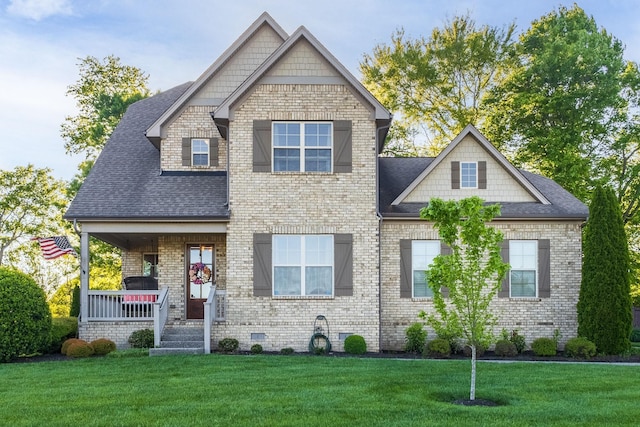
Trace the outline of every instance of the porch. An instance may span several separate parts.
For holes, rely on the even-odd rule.
[[[163,288],[158,290],[122,290],[112,291],[90,290],[87,293],[86,315],[81,315],[80,320],[81,335],[91,337],[97,334],[101,337],[112,339],[119,347],[126,346],[126,341],[132,331],[142,329],[154,329],[154,347],[161,347],[163,333],[168,324],[169,314],[169,309],[171,305],[169,288]],[[212,330],[216,322],[224,322],[226,318],[226,292],[212,285],[207,299],[203,302],[204,316],[202,323],[193,323],[190,327],[204,331],[203,349],[205,353],[211,353],[211,342]]]

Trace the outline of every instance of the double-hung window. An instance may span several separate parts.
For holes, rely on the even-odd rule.
[[[478,188],[477,171],[477,162],[460,162],[460,178],[461,188]]]
[[[439,255],[441,247],[439,240],[415,240],[410,243],[412,243],[412,281],[413,297],[417,298],[422,297],[433,297],[433,292],[428,283],[426,273],[433,261],[435,257]]]
[[[331,122],[274,122],[272,126],[273,156],[273,172],[331,172],[332,162],[333,131]]]
[[[208,140],[204,139],[191,139],[191,146],[192,166],[209,166],[209,144]]]
[[[510,274],[510,297],[537,297],[537,283],[538,279],[537,275],[538,257],[538,241],[534,240],[511,240],[509,243],[509,263],[511,267]]]
[[[273,279],[273,294],[277,296],[303,296],[318,295],[329,296],[333,295],[334,265],[334,246],[333,235],[272,235]]]

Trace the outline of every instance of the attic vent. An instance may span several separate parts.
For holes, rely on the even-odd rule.
[[[340,341],[344,341],[348,336],[353,335],[352,333],[348,333],[340,332],[339,335],[339,339]]]
[[[266,334],[264,333],[251,333],[251,340],[254,341],[264,341],[266,338]]]

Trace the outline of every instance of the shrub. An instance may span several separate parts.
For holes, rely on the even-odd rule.
[[[280,350],[280,354],[285,355],[290,355],[294,353],[295,352],[293,348],[289,347],[285,347],[287,348],[283,348]]]
[[[116,344],[112,341],[108,339],[104,338],[99,339],[95,340],[90,343],[94,350],[96,355],[105,355],[116,350]]]
[[[585,338],[581,337],[569,339],[565,345],[565,352],[567,356],[577,358],[583,358],[587,359],[594,356],[596,353],[596,347],[594,343]]]
[[[522,353],[525,349],[526,348],[526,344],[525,337],[519,334],[517,329],[512,331],[510,338],[509,336],[509,341],[514,344],[515,347],[518,354]]]
[[[78,327],[77,318],[73,317],[54,317],[52,320],[51,341],[48,352],[51,353],[57,353],[61,352],[61,346],[64,341],[77,335]]]
[[[448,358],[451,354],[451,348],[448,340],[441,338],[437,338],[427,343],[426,349],[427,353],[430,357],[441,358]]]
[[[640,342],[640,329],[633,329],[631,334],[630,336],[630,340],[633,342]]]
[[[259,354],[263,353],[263,347],[259,344],[256,344],[252,345],[250,350],[252,354]]]
[[[502,339],[498,341],[495,345],[495,355],[503,357],[512,357],[518,354],[517,348],[514,343],[509,340]]]
[[[218,348],[219,350],[226,353],[230,353],[234,352],[238,349],[239,345],[239,341],[237,339],[231,338],[225,338],[219,341]]]
[[[344,348],[345,352],[351,354],[360,355],[366,353],[367,348],[365,340],[362,336],[358,335],[349,335],[344,342]]]
[[[0,267],[0,362],[5,362],[21,355],[30,355],[48,350],[51,337],[51,316],[44,291],[36,283],[32,277],[17,271]]]
[[[75,286],[73,290],[72,295],[70,310],[70,316],[74,317],[78,317],[80,313],[80,288],[79,286]]]
[[[134,348],[150,348],[154,347],[154,331],[150,329],[142,329],[133,332],[128,339],[128,343]]]
[[[64,341],[61,346],[61,353],[67,356],[67,352],[70,345],[76,343],[87,343],[84,340],[76,338],[71,338]]]
[[[476,356],[479,357],[483,356],[486,350],[486,349],[483,345],[479,344],[477,345],[476,346]],[[470,346],[469,345],[465,345],[463,349],[463,354],[467,357],[471,357],[472,355],[472,350]]]
[[[79,358],[92,356],[95,352],[93,348],[90,344],[85,341],[80,340],[70,344],[67,349],[67,356],[75,358]]]
[[[421,354],[424,352],[425,344],[427,336],[427,332],[424,328],[422,323],[415,322],[409,327],[405,331],[405,352],[411,352]]]
[[[536,339],[532,342],[531,347],[533,351],[536,356],[555,356],[557,351],[557,345],[554,339],[542,337]]]

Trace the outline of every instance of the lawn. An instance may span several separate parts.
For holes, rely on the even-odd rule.
[[[479,363],[477,397],[501,403],[496,407],[469,407],[451,404],[453,400],[468,397],[470,363],[466,361],[410,360],[311,356],[244,356],[203,355],[129,358],[95,358],[52,362],[0,364],[0,424],[15,426],[45,425],[50,426],[147,426],[231,425],[274,426],[395,426],[433,425],[539,426],[638,425],[640,418],[640,367],[605,364],[545,363]]]

